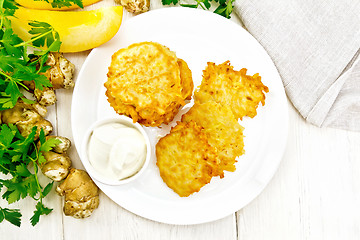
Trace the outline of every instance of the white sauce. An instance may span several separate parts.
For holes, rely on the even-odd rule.
[[[144,137],[137,129],[118,123],[109,123],[95,128],[89,140],[88,151],[89,160],[92,165],[101,175],[114,180],[120,180],[131,176],[138,172],[144,163],[146,156],[146,143]]]

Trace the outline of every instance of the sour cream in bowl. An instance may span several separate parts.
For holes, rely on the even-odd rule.
[[[81,148],[81,157],[85,168],[94,179],[105,184],[112,185],[120,185],[134,180],[144,172],[150,160],[151,152],[151,148],[148,136],[140,124],[133,123],[132,119],[125,116],[120,116],[103,119],[96,122],[90,127],[85,135]]]

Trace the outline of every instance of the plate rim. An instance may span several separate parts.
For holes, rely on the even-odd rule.
[[[265,184],[261,184],[261,187],[256,188],[256,193],[245,201],[246,203],[239,207],[235,207],[221,214],[214,215],[205,219],[197,219],[195,220],[187,219],[187,221],[173,219],[167,219],[163,217],[159,217],[149,216],[138,210],[115,201],[109,194],[108,186],[104,186],[100,183],[95,181],[96,183],[103,192],[118,205],[139,216],[155,221],[169,224],[184,225],[190,225],[211,222],[223,218],[236,212],[244,207],[256,198],[266,187],[274,176],[280,164],[285,151],[288,134],[289,120],[288,101],[283,87],[281,92],[285,101],[284,106],[285,111],[283,115],[284,130],[280,149],[278,149],[278,155],[276,164],[274,164],[271,173],[265,178]],[[258,45],[269,59],[272,64],[271,68],[274,68],[281,82],[281,78],[275,65],[266,51],[255,38],[238,24],[211,12],[197,9],[192,9],[177,7],[170,7],[168,8],[163,8],[150,11],[124,21],[122,25],[126,24],[133,21],[140,21],[137,19],[143,18],[163,12],[167,12],[167,14],[178,14],[177,12],[184,14],[183,12],[189,12],[201,15],[206,15],[217,18],[221,21],[228,20],[227,24],[231,24],[250,36]],[[79,138],[74,130],[74,120],[75,114],[73,114],[76,99],[76,95],[79,90],[76,83],[73,94],[71,109],[71,128],[74,139],[75,147],[78,153],[80,152],[80,145],[75,139]],[[93,49],[87,57],[80,70],[76,81],[78,82],[82,75],[84,75],[85,70],[91,59],[101,47]],[[81,156],[80,158],[82,163]]]

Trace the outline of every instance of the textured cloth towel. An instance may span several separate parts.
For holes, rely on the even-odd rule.
[[[318,126],[327,126],[351,130],[360,131],[360,4],[360,0],[278,0],[274,1],[266,0],[236,0],[234,12],[238,15],[245,27],[264,47],[274,62],[282,78],[286,93],[293,104],[304,118],[309,122]]]

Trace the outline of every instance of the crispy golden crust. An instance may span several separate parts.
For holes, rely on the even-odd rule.
[[[156,146],[157,165],[160,171],[160,175],[165,183],[181,197],[186,197],[195,192],[197,192],[205,185],[210,182],[211,178],[218,175],[218,171],[217,166],[218,162],[216,150],[208,144],[207,138],[201,127],[194,122],[192,121],[185,124],[181,122],[171,130],[169,134],[159,140]]]
[[[216,149],[218,153],[220,161],[219,166],[220,171],[219,172],[220,177],[224,177],[224,170],[229,171],[235,171],[236,158],[244,153],[243,128],[235,118],[231,110],[228,106],[223,106],[213,101],[210,100],[204,103],[196,102],[192,108],[187,113],[182,116],[182,122],[186,123],[192,121],[196,122],[196,124],[202,127],[210,145]]]
[[[211,100],[215,101],[225,106],[229,106],[233,112],[235,117],[241,119],[245,116],[253,117],[257,114],[256,110],[259,103],[265,104],[265,93],[268,92],[268,87],[261,82],[261,78],[258,73],[252,76],[246,75],[247,69],[244,68],[239,71],[235,71],[228,61],[219,65],[209,62],[206,68],[203,72],[203,79],[199,89],[195,93],[195,101],[202,103]]]
[[[193,90],[194,86],[192,78],[192,73],[187,64],[185,61],[179,58],[178,60],[178,64],[180,69],[180,74],[182,89],[182,94],[184,99],[187,100],[191,100]]]
[[[112,61],[107,75],[108,79],[104,86],[107,88],[106,95],[110,104],[117,113],[126,115],[132,118],[134,122],[138,121],[140,123],[147,126],[158,126],[163,123],[167,124],[172,121],[178,111],[185,103],[185,99],[191,98],[191,94],[193,87],[191,72],[184,61],[176,57],[175,53],[171,51],[166,47],[160,44],[152,42],[144,42],[131,45],[127,48],[121,49],[112,56]]]
[[[224,177],[224,171],[235,171],[236,158],[244,153],[243,128],[237,120],[245,116],[254,117],[259,103],[265,104],[265,94],[269,90],[261,81],[261,77],[257,74],[250,76],[246,75],[246,68],[236,72],[228,61],[219,65],[210,62],[203,72],[203,79],[199,88],[195,93],[195,102],[193,106],[182,118],[178,125],[174,127],[168,135],[160,139],[156,147],[157,164],[163,181],[180,196],[185,197],[200,190],[203,186],[210,182],[212,177],[217,176]],[[193,86],[187,87],[186,82],[188,70],[181,70],[184,99],[191,94]],[[183,63],[178,64],[182,68]]]

